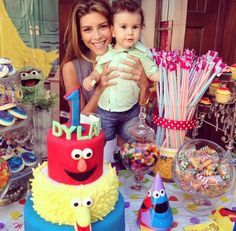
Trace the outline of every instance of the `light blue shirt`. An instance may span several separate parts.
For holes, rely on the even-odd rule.
[[[110,81],[116,81],[118,85],[111,86],[106,88],[101,95],[99,99],[98,106],[103,109],[109,111],[115,112],[119,112],[126,111],[133,107],[138,101],[139,95],[140,90],[136,82],[131,80],[127,80],[119,77],[114,80]],[[143,66],[146,75],[149,76],[153,74],[158,71],[157,65],[155,63],[152,59],[151,53],[142,43],[138,42],[135,46],[129,49],[123,49],[117,50],[113,49],[112,45],[109,45],[108,51],[102,56],[97,56],[97,64],[94,69],[101,74],[103,70],[104,66],[107,62],[110,62],[109,67],[128,68],[128,66],[121,63],[121,60],[128,60],[133,61],[126,56],[130,54],[139,58]],[[124,72],[119,74],[124,75]]]

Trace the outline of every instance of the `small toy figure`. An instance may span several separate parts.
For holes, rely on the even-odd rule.
[[[20,72],[22,88],[24,97],[23,96],[23,101],[29,103],[33,103],[36,101],[34,100],[45,98],[44,79],[43,73],[39,69],[29,66],[27,66],[18,71]]]
[[[171,209],[169,205],[168,197],[167,197],[163,183],[160,175],[159,172],[158,172],[155,178],[152,186],[143,202],[141,207],[138,212],[138,217],[137,222],[141,230],[163,230],[161,231],[168,230],[173,224],[173,217]]]
[[[26,103],[31,104],[35,106],[40,108],[49,109],[53,107],[55,105],[56,101],[56,97],[55,95],[51,95],[49,91],[44,88],[45,76],[44,78],[43,72],[39,69],[31,66],[27,66],[19,70],[21,79],[21,82],[23,94],[23,102]]]

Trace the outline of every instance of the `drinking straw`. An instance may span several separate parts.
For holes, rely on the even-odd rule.
[[[179,109],[178,104],[179,104],[178,100],[179,102],[179,92],[177,84],[177,74],[176,76],[177,65],[175,65],[175,71],[170,72],[172,73],[173,87],[174,94],[175,104],[175,110],[174,108],[175,114],[175,120],[180,120]],[[175,133],[176,143],[177,143],[176,147],[179,147],[180,145],[180,138],[177,134],[177,132],[175,129]]]
[[[158,113],[159,115],[157,116],[161,117],[163,113],[163,69],[162,65],[159,66],[160,73],[160,77],[159,92],[159,96],[158,109]],[[155,142],[157,145],[161,145],[161,141],[160,139],[161,133],[161,129],[162,129],[159,125],[157,128],[156,138]],[[158,92],[158,89],[157,90]]]
[[[163,74],[164,78],[163,77],[164,81],[164,95],[165,111],[165,118],[169,118],[170,112],[170,99],[168,87],[168,85],[167,70],[165,67],[164,72],[164,76]],[[161,136],[162,143],[164,140],[164,135],[166,138],[167,140],[167,147],[169,147],[169,136],[167,127],[165,130],[163,127],[162,131]],[[164,133],[166,130],[166,137],[165,134]]]
[[[170,106],[172,110],[172,114],[170,118],[170,119],[174,120],[178,120],[179,119],[178,110],[178,95],[177,91],[176,74],[176,63],[172,62],[174,63],[169,64],[171,65],[171,67],[169,71],[169,76],[168,81],[169,79],[169,85],[170,99],[171,104]],[[172,147],[176,148],[177,147],[179,142],[178,143],[178,138],[177,131],[173,129],[171,130],[171,134],[173,134],[173,143]]]
[[[174,95],[173,82],[171,72],[169,69],[168,74],[168,80],[169,86],[168,84],[169,90],[169,94],[170,102],[169,104],[170,114],[167,119],[175,120],[175,110],[174,112],[175,102]],[[172,147],[176,147],[177,143],[176,142],[176,137],[175,139],[176,134],[175,134],[174,130],[170,129],[171,130],[167,129],[169,130],[170,146]]]
[[[162,51],[155,54],[157,63],[159,64],[160,74],[160,82],[157,86],[157,92],[159,116],[166,119],[187,121],[192,119],[195,112],[196,106],[216,75],[222,73],[225,67],[220,58],[217,57],[217,52],[212,51],[208,51],[207,54],[197,57],[194,55],[194,51],[186,49],[181,55],[180,51],[174,51],[166,52]],[[173,148],[179,148],[184,141],[184,138],[186,134],[186,130],[177,130],[165,128],[158,126],[157,129],[156,140],[156,144]],[[172,66],[176,67],[172,70]]]

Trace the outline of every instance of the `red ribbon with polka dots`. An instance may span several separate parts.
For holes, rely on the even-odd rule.
[[[196,120],[183,121],[179,121],[167,119],[153,115],[152,118],[153,123],[159,126],[170,129],[179,130],[189,130],[195,127],[196,125]]]

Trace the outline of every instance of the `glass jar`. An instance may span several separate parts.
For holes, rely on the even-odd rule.
[[[167,148],[163,147],[159,147],[160,154],[159,159],[153,171],[156,175],[159,172],[163,180],[163,181],[168,182],[173,182],[172,166],[173,158],[174,158],[176,153],[177,153],[178,149]]]
[[[120,152],[122,161],[124,166],[129,170],[130,170],[133,175],[133,179],[128,186],[132,190],[148,192],[147,191],[143,184],[145,174],[150,173],[153,169],[157,162],[159,153],[157,147],[154,143],[154,139],[155,133],[153,129],[147,125],[145,121],[146,115],[145,110],[145,106],[141,106],[139,116],[139,121],[133,126],[128,129],[128,131],[131,136],[131,141],[127,143],[123,144]]]

